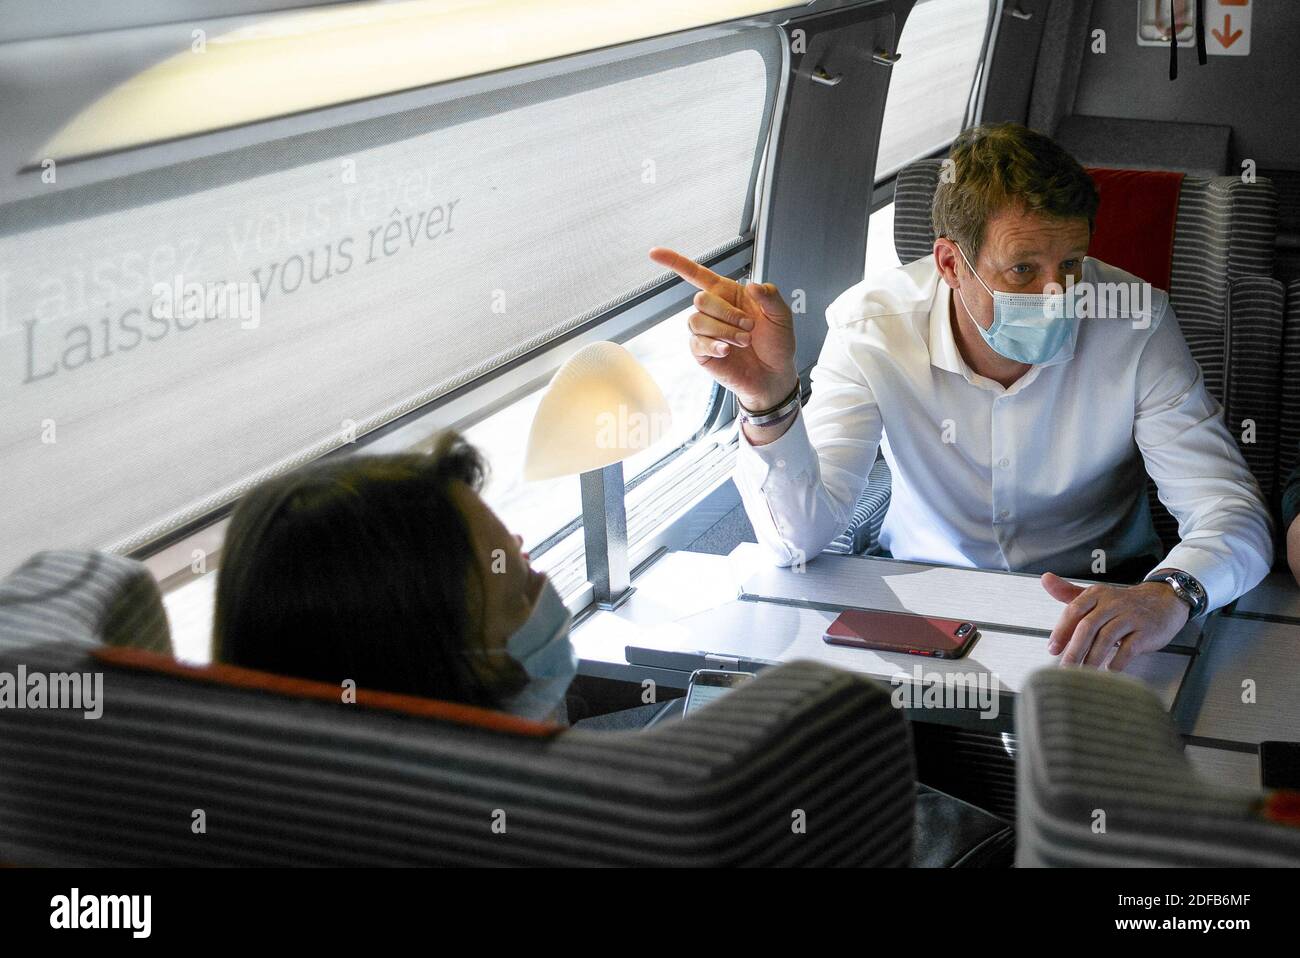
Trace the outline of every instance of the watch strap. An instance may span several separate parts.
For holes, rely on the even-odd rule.
[[[1169,584],[1177,596],[1190,606],[1190,618],[1195,618],[1205,613],[1208,606],[1208,597],[1206,591],[1199,581],[1188,573],[1178,569],[1159,569],[1147,576],[1144,581],[1160,581]]]

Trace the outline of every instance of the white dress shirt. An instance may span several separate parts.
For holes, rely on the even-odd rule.
[[[892,497],[879,540],[896,558],[978,568],[1090,576],[1102,557],[1106,568],[1163,550],[1152,523],[1145,491],[1147,473],[1156,483],[1161,500],[1178,521],[1182,541],[1152,567],[1186,570],[1204,585],[1213,610],[1253,587],[1268,573],[1272,556],[1271,520],[1256,483],[1223,421],[1222,408],[1207,392],[1164,292],[1153,290],[1149,323],[1125,318],[1081,319],[1077,333],[1050,361],[1032,367],[1008,388],[973,372],[959,353],[950,322],[951,295],[931,256],[864,280],[841,294],[827,310],[828,334],[812,375],[812,397],[785,434],[771,443],[753,447],[742,433],[735,479],[758,539],[782,565],[815,556],[846,527],[880,446],[892,471]],[[1083,264],[1083,282],[1141,282],[1125,272],[1089,257]]]

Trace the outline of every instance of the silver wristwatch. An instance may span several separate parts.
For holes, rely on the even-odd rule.
[[[1144,581],[1160,581],[1168,583],[1178,597],[1189,605],[1190,611],[1189,618],[1194,618],[1205,613],[1208,605],[1208,597],[1204,588],[1197,579],[1185,572],[1177,569],[1159,569],[1147,576]]]

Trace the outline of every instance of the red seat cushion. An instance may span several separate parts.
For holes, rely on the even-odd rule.
[[[93,650],[94,657],[112,666],[157,673],[189,680],[343,705],[341,688],[337,685],[226,665],[193,666],[182,663],[167,655],[126,647],[105,646]],[[401,694],[357,689],[354,707],[360,706],[528,737],[543,738],[553,736],[565,730],[565,726],[521,718],[507,713],[468,705]]]
[[[1172,252],[1180,189],[1184,174],[1175,172],[1087,168],[1101,198],[1089,252],[1090,256],[1130,272],[1159,289],[1168,291],[1172,264]]]
[[[1266,794],[1262,809],[1264,817],[1274,822],[1294,827],[1300,827],[1300,791],[1282,789]]]

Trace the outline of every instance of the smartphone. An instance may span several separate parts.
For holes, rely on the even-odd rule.
[[[867,610],[845,610],[834,620],[823,636],[826,643],[873,650],[954,659],[966,655],[979,634],[974,623],[959,620],[928,617],[907,613]]]
[[[754,678],[754,673],[750,672],[721,670],[700,669],[693,672],[690,678],[682,717],[690,715],[693,711],[723,696],[733,689]]]
[[[1300,789],[1300,742],[1278,741],[1262,741],[1259,746],[1259,755],[1262,787],[1266,789]]]

